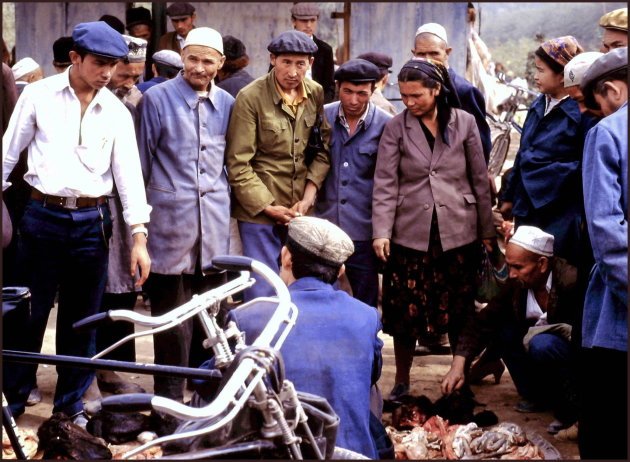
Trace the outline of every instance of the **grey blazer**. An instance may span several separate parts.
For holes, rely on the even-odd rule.
[[[450,145],[446,144],[438,132],[432,152],[417,118],[405,110],[387,123],[379,144],[374,183],[372,220],[373,224],[373,238],[389,238],[392,242],[421,251],[428,251],[432,212],[436,210],[441,243],[443,250],[453,249],[483,238],[495,237],[491,207],[488,177],[479,133],[473,116],[459,109],[453,109],[447,129]]]

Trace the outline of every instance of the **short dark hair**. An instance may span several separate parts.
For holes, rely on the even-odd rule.
[[[230,75],[248,66],[250,61],[249,57],[247,54],[239,58],[231,60],[226,59],[221,70],[225,73]]]
[[[343,80],[337,82],[339,86],[340,87],[342,83],[347,82],[348,82],[354,85],[359,85],[367,83],[371,83],[371,91],[374,92],[376,88],[376,81],[372,81],[366,82],[364,81],[360,82],[348,80]]]
[[[80,57],[82,61],[83,61],[86,55],[89,54],[89,51],[82,47],[78,46],[75,44],[74,46],[73,44],[72,50],[76,52]]]
[[[609,81],[618,80],[627,82],[628,76],[627,66],[604,75],[597,80],[593,85],[593,93],[600,95],[603,97],[607,96],[608,88],[604,84]]]
[[[158,76],[163,77],[170,79],[174,78],[178,74],[180,70],[176,67],[161,63],[157,62],[154,62]]]
[[[293,276],[297,279],[308,277],[313,277],[329,284],[333,284],[337,281],[339,272],[341,265],[335,266],[325,263],[315,258],[303,250],[289,239],[286,241],[286,246],[290,253],[292,258],[292,270]]]

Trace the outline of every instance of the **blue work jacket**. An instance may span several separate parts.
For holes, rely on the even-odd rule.
[[[167,81],[168,79],[164,77],[157,76],[149,80],[139,83],[136,86],[140,92],[144,94],[148,89],[153,87],[154,86]]]
[[[339,101],[324,106],[325,115],[332,128],[329,145],[331,152],[331,168],[318,195],[315,211],[316,216],[326,219],[339,226],[355,241],[372,240],[372,196],[376,161],[379,141],[385,125],[393,116],[376,107],[373,103],[369,103],[368,110],[364,123],[350,136],[339,119]]]
[[[585,299],[582,328],[582,345],[587,348],[598,347],[627,351],[628,333],[628,180],[628,121],[627,102],[619,110],[602,120],[588,132],[584,152],[584,200],[587,225],[591,240],[595,263],[590,275],[589,283]]]
[[[289,286],[292,301],[298,307],[299,313],[296,322],[280,350],[285,362],[286,378],[294,383],[296,390],[307,392],[326,398],[340,418],[336,446],[355,451],[373,459],[378,457],[376,446],[369,429],[370,413],[370,386],[378,380],[382,363],[381,354],[382,342],[377,336],[381,326],[377,310],[313,277],[304,277]],[[246,336],[246,343],[251,344],[258,336],[272,315],[276,305],[261,302],[242,311],[231,311],[228,319],[234,320]]]
[[[212,84],[208,98],[200,101],[198,94],[184,79],[180,73],[173,79],[150,88],[144,95],[140,105],[139,151],[149,204],[153,207],[149,231],[148,250],[152,260],[152,272],[171,275],[194,274],[198,258],[203,268],[209,266],[214,256],[229,253],[229,235],[230,199],[226,171],[224,165],[225,136],[234,100],[228,93]]]

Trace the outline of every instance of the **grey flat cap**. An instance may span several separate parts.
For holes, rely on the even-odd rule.
[[[319,18],[320,10],[314,5],[310,3],[296,3],[291,9],[291,15],[297,19],[301,19],[305,20],[310,19],[315,19]]]
[[[598,107],[593,95],[593,85],[601,78],[616,71],[627,68],[628,64],[628,60],[627,47],[621,47],[612,50],[594,61],[592,65],[587,69],[583,76],[580,88],[584,96],[584,101],[586,106],[591,109],[597,109]]]
[[[271,41],[267,48],[272,53],[276,55],[283,54],[305,54],[312,55],[317,51],[318,47],[308,35],[302,32],[296,30],[292,30],[283,33]]]
[[[183,63],[180,54],[172,50],[165,49],[157,52],[152,55],[153,61],[161,64],[170,66],[179,69],[183,69]]]
[[[296,217],[291,220],[288,225],[288,243],[292,241],[305,250],[315,258],[327,264],[334,266],[341,266],[354,251],[354,246],[352,241],[348,235],[340,228],[327,220],[314,217]]]

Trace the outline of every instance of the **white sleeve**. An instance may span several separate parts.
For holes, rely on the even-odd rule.
[[[11,117],[6,131],[3,136],[2,167],[2,191],[6,190],[12,184],[7,179],[18,161],[22,151],[27,148],[35,136],[37,127],[36,122],[34,101],[37,99],[31,96],[32,91],[27,86],[23,91],[17,102]]]

